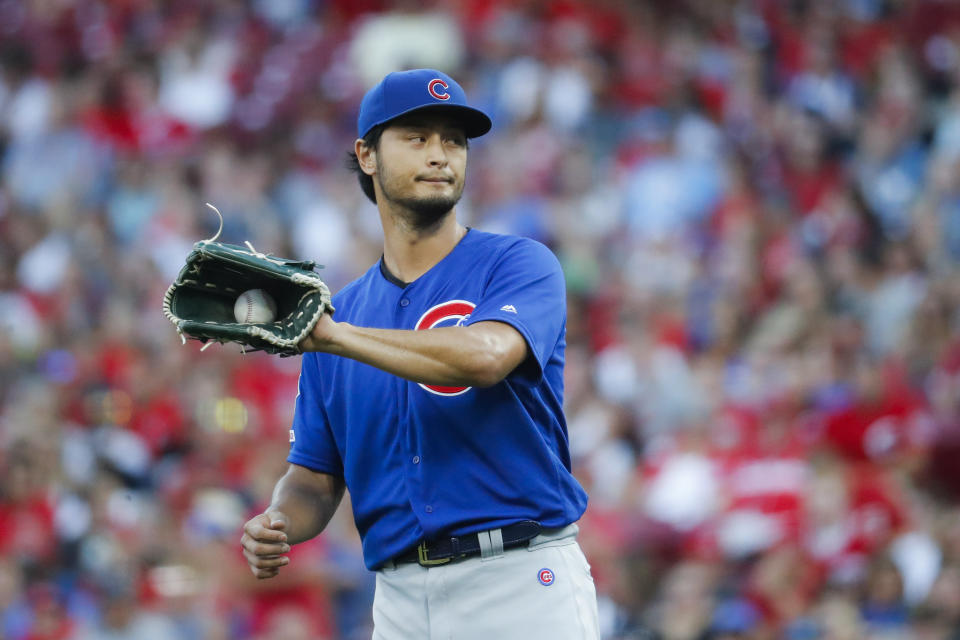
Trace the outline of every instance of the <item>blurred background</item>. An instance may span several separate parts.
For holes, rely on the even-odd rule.
[[[280,255],[317,259],[334,291],[363,272],[382,252],[378,217],[344,166],[362,93],[389,70],[429,65],[450,72],[494,119],[494,131],[472,144],[461,220],[480,229],[530,236],[549,245],[563,262],[569,290],[566,408],[575,472],[591,495],[580,538],[594,571],[605,639],[960,639],[960,4],[943,0],[447,0],[420,2],[381,0],[0,0],[0,637],[15,640],[369,639],[373,576],[363,568],[356,531],[344,508],[321,538],[296,548],[279,579],[256,582],[239,552],[240,525],[264,507],[283,469],[300,361],[181,343],[160,310],[162,297],[193,243],[217,230],[204,201],[216,204],[227,219],[223,239]]]

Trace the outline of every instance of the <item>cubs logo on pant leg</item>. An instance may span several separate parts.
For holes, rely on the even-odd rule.
[[[551,586],[555,580],[555,576],[552,570],[548,568],[542,568],[538,573],[538,579],[540,583],[545,586]]]

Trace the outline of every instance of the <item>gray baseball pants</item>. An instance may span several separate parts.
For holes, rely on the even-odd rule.
[[[484,546],[483,555],[443,565],[426,568],[414,563],[387,566],[377,572],[373,610],[374,626],[373,640],[600,640],[595,588],[588,564],[576,540],[577,525],[570,525],[561,529],[545,531],[530,541],[528,546],[505,550],[496,544],[496,531]]]

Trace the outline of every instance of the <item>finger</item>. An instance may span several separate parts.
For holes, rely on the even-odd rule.
[[[262,569],[265,568],[277,568],[288,565],[290,560],[287,556],[268,556],[270,557],[257,556],[245,551],[244,554],[250,566]]]
[[[279,569],[275,568],[267,569],[259,569],[251,567],[252,572],[257,579],[265,579],[274,577],[279,574]]]
[[[287,557],[282,557],[264,558],[259,560],[255,565],[258,569],[279,568],[288,565],[291,560]]]
[[[255,520],[251,520],[245,525],[244,530],[245,534],[255,540],[275,542],[286,542],[287,536],[283,531],[272,529],[260,523]],[[270,523],[265,520],[265,525]]]
[[[242,540],[242,548],[258,556],[274,556],[290,552],[291,548],[285,543],[267,543],[261,542],[248,538]]]
[[[249,537],[245,534],[241,539],[241,547],[245,552],[249,552],[255,555],[262,556],[280,555],[289,551],[289,546],[284,543],[262,543]]]
[[[243,555],[250,561],[262,559],[272,559],[286,557],[280,553],[257,553],[254,549],[244,548],[242,550]]]

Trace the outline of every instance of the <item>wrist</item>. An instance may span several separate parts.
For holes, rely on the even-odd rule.
[[[335,355],[343,355],[345,348],[346,339],[352,326],[345,322],[331,322],[330,325],[324,333],[322,339],[322,351]]]
[[[316,352],[337,353],[342,341],[341,337],[344,331],[349,325],[333,321],[329,315],[324,314],[320,318],[309,335],[299,344],[301,351],[306,352]]]

